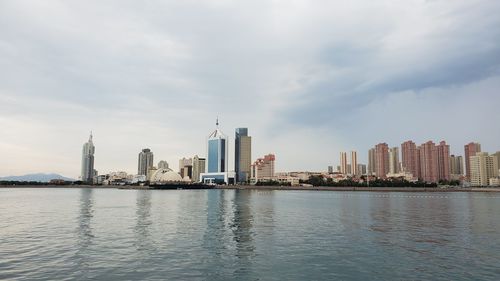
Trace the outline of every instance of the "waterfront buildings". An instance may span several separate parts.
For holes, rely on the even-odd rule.
[[[375,175],[380,178],[386,178],[386,176],[389,172],[389,148],[387,144],[388,143],[380,143],[375,146]]]
[[[328,166],[328,172],[329,174],[333,174],[334,171],[333,166]]]
[[[200,175],[200,181],[208,183],[216,183],[221,184],[223,183],[230,184],[234,183],[235,172],[228,172],[228,139],[226,135],[219,129],[219,123],[217,118],[216,125],[216,129],[208,136],[207,143],[207,151],[206,168],[206,172]]]
[[[200,174],[205,172],[205,164],[206,163],[205,158],[199,158],[198,155],[195,155],[192,160],[192,181],[195,182],[200,182]]]
[[[357,176],[366,175],[367,173],[367,165],[363,164],[358,164],[357,167]]]
[[[263,157],[256,160],[251,166],[251,180],[253,184],[259,181],[265,181],[274,180],[275,174],[275,154],[268,154]]]
[[[437,163],[438,173],[438,180],[443,180],[448,181],[451,179],[450,172],[450,161],[449,163],[450,155],[450,148],[448,144],[447,145],[445,141],[441,141],[436,147],[437,151],[437,159],[438,165]]]
[[[357,152],[355,151],[351,151],[350,154],[350,165],[349,174],[353,175],[354,176],[358,175],[358,167],[357,156]]]
[[[412,141],[407,141],[401,144],[402,167],[403,171],[407,172],[412,174],[414,178],[420,178],[420,164],[418,160],[419,158],[419,152],[418,152],[416,144]]]
[[[395,174],[399,173],[399,165],[400,167],[399,160],[399,149],[398,147],[394,147],[389,149],[389,173],[391,174]]]
[[[340,172],[345,175],[349,174],[348,173],[348,169],[347,154],[346,152],[340,152]]]
[[[188,179],[192,179],[193,161],[193,159],[191,158],[183,158],[179,160],[179,172],[180,176],[184,179],[184,178]]]
[[[486,186],[490,184],[490,179],[498,177],[499,173],[498,160],[496,156],[490,155],[486,152],[477,152],[475,156],[470,156],[471,185],[474,186]]]
[[[450,155],[450,176],[453,178],[459,178],[464,175],[463,157],[461,156]]]
[[[464,154],[466,178],[469,180],[471,179],[471,175],[470,160],[471,157],[476,155],[477,152],[481,152],[481,147],[480,143],[476,143],[472,142],[464,146],[464,150],[465,154]]]
[[[94,178],[97,174],[97,173],[94,169],[94,159],[95,147],[93,143],[93,136],[91,132],[89,138],[89,139],[83,146],[82,152],[81,171],[81,180],[84,182],[88,183],[92,183]]]
[[[158,162],[158,169],[169,169],[169,165],[167,161],[162,160]]]
[[[371,148],[373,149],[370,149],[368,155],[369,155],[368,160],[368,174],[370,175],[374,175],[375,173],[376,168],[375,153],[375,148]]]
[[[237,128],[235,131],[235,164],[236,182],[246,182],[249,180],[251,171],[251,136],[248,136],[248,128]]]
[[[419,146],[418,151],[419,151],[420,169],[421,175],[420,179],[426,182],[432,183],[433,182],[438,182],[438,162],[437,149],[435,143],[431,141],[429,141]]]
[[[138,175],[143,175],[147,176],[148,175],[148,171],[152,166],[153,168],[153,153],[149,148],[145,148],[139,153],[138,158]]]

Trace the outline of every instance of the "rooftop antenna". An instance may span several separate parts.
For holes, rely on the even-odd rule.
[[[93,137],[92,132],[93,131],[90,131],[90,135],[89,140],[92,140]]]
[[[217,115],[216,122],[216,126],[218,129],[219,123],[218,117]]]

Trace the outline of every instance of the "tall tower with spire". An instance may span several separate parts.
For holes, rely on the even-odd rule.
[[[228,168],[228,145],[227,136],[223,134],[219,127],[219,121],[217,116],[216,123],[216,129],[208,136],[207,145],[207,158],[206,173],[218,173],[227,172]]]
[[[93,143],[93,136],[91,131],[90,133],[89,140],[83,146],[82,155],[81,178],[82,182],[92,183],[94,175],[94,159],[95,147]]]

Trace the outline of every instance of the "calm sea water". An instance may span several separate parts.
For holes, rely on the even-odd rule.
[[[39,280],[269,280],[500,280],[500,193],[404,193],[214,190],[189,191],[185,190],[155,191],[102,189],[0,189],[0,279]]]

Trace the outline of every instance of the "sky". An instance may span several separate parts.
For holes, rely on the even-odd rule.
[[[234,148],[234,128],[247,126],[252,139],[252,156],[253,160],[268,153],[276,153],[276,171],[326,171],[328,165],[338,165],[340,151],[357,150],[361,162],[366,162],[368,149],[381,141],[395,147],[409,139],[417,143],[447,141],[453,154],[463,155],[463,145],[472,141],[481,142],[483,151],[496,152],[500,147],[500,1],[474,0],[363,0],[342,1],[326,0],[230,0],[136,1],[123,0],[75,1],[1,0],[0,8],[0,177],[40,172],[52,172],[75,178],[79,177],[83,144],[92,130],[96,147],[95,167],[101,174],[113,171],[137,172],[137,157],[142,148],[152,148],[156,161],[166,160],[177,170],[179,158],[206,155],[206,138],[215,128],[215,118],[219,117],[221,130],[228,136]],[[230,148],[230,165],[234,160],[234,149]]]

